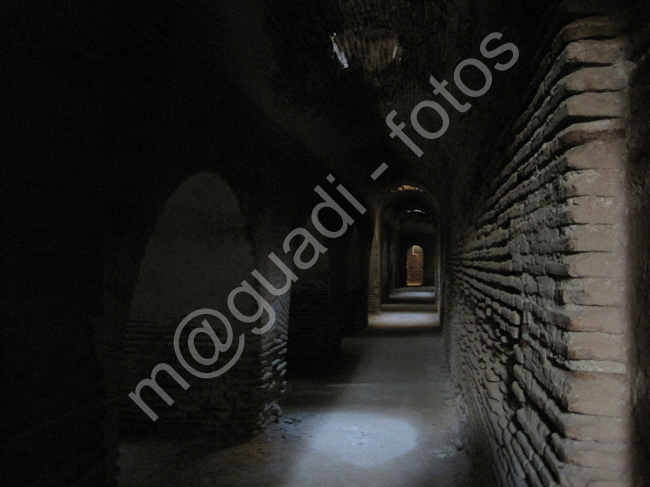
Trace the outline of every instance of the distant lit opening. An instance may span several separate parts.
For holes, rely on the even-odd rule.
[[[406,266],[407,268],[407,286],[420,286],[423,284],[424,266],[424,255],[423,250],[420,246],[414,245],[409,248],[407,252]]]
[[[398,191],[413,191],[422,192],[424,191],[420,188],[410,185],[403,185],[393,190],[393,192]]]

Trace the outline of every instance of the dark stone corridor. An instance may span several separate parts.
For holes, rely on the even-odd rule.
[[[387,485],[407,487],[643,487],[650,484],[650,230],[650,6],[644,0],[284,0],[82,1],[5,0],[0,8],[0,171],[1,245],[0,344],[2,419],[1,485],[42,487]]]
[[[284,402],[282,420],[251,441],[227,448],[216,448],[211,438],[190,439],[128,438],[121,449],[119,484],[125,487],[147,485],[159,487],[181,485],[186,487],[217,484],[232,487],[330,485],[366,486],[458,486],[481,485],[470,468],[459,430],[459,419],[456,407],[457,396],[446,365],[443,340],[436,313],[410,310],[386,311],[372,315],[369,328],[362,334],[344,339],[339,358],[328,373],[315,376],[290,377],[290,387]]]

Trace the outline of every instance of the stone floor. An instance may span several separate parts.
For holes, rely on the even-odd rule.
[[[473,485],[467,456],[459,436],[459,421],[455,407],[456,396],[445,363],[443,342],[435,313],[411,312],[401,310],[371,315],[371,326],[363,336],[347,338],[344,343],[341,366],[336,374],[315,380],[298,379],[292,381],[280,423],[271,425],[265,433],[244,445],[216,450],[207,439],[183,440],[142,440],[125,442],[121,448],[121,487],[153,486],[288,487],[330,486],[361,487],[457,487]]]
[[[389,295],[389,302],[392,303],[400,302],[421,303],[433,303],[435,298],[435,287],[419,286],[417,287],[402,287],[394,289]],[[384,305],[384,309],[391,306],[389,305]]]

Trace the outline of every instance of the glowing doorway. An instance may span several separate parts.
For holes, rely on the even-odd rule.
[[[424,253],[422,248],[417,245],[413,245],[408,249],[406,262],[407,272],[407,286],[420,286],[423,284],[424,272]]]

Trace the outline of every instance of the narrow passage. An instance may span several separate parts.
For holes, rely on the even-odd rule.
[[[469,485],[469,462],[460,438],[455,392],[445,362],[443,336],[438,326],[438,316],[428,306],[417,303],[388,305],[382,313],[371,315],[370,326],[362,336],[347,338],[343,343],[341,365],[336,373],[316,379],[293,379],[283,408],[284,414],[280,422],[269,426],[266,432],[244,445],[217,450],[206,440],[142,440],[122,444],[120,485],[124,487],[147,486],[296,487],[327,486],[364,487],[460,487]]]

